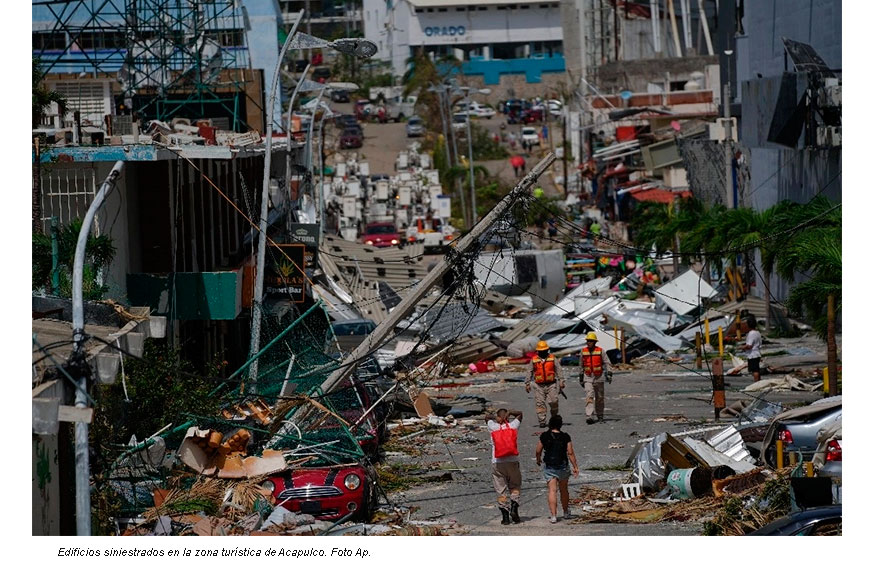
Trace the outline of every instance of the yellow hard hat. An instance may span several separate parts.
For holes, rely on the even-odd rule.
[[[547,350],[550,348],[549,347],[546,341],[541,340],[537,343],[536,350],[539,351]]]
[[[586,340],[589,341],[597,341],[597,335],[593,332],[589,332],[586,336]]]

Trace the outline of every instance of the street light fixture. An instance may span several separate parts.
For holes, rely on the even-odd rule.
[[[372,42],[364,39],[354,38],[343,38],[333,41],[329,41],[304,33],[299,32],[291,40],[289,48],[307,50],[318,48],[331,48],[341,53],[362,58],[369,58],[377,53],[377,46]]]
[[[254,357],[259,351],[262,314],[263,290],[265,264],[267,223],[272,143],[272,122],[266,126],[266,137],[261,207],[260,212],[257,260],[252,312],[251,338],[249,356]],[[280,68],[288,49],[332,48],[342,53],[368,59],[377,52],[377,48],[372,42],[362,39],[340,39],[331,42],[303,33],[296,32],[305,14],[304,8],[299,14],[279,53],[272,80],[267,111],[269,116],[273,115],[277,91],[277,83],[280,73]],[[256,380],[258,373],[258,360],[254,359],[249,368],[249,377],[251,381],[251,393],[257,393]]]
[[[487,95],[491,94],[491,89],[486,88],[480,89],[476,89],[471,87],[461,86],[456,89],[465,95],[466,111],[467,136],[469,155],[470,189],[472,212],[472,225],[477,222],[476,196],[475,192],[472,141],[473,141],[471,120],[469,96],[473,94],[480,94]]]

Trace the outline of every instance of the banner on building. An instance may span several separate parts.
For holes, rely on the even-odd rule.
[[[298,244],[302,244],[306,247],[305,258],[305,269],[312,269],[317,267],[317,257],[320,227],[319,223],[307,224],[301,224],[298,223],[290,225],[289,230],[290,230],[289,241]]]
[[[306,281],[304,273],[304,266],[306,257],[305,244],[273,244],[268,248],[264,281],[264,293],[271,296],[287,298],[297,303],[304,302]]]

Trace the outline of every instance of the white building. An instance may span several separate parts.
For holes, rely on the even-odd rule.
[[[526,83],[540,83],[548,75],[565,71],[562,53],[562,30],[559,2],[554,0],[527,0],[523,2],[509,2],[502,0],[363,0],[363,20],[365,37],[378,46],[378,57],[391,63],[397,77],[405,73],[407,60],[421,46],[434,57],[453,56],[462,61],[462,73],[469,76],[481,75],[485,85],[498,85],[503,75],[525,75]]]

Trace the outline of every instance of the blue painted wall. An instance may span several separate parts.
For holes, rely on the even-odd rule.
[[[559,73],[565,71],[565,59],[560,53],[551,57],[545,56],[504,60],[495,59],[487,60],[483,58],[474,58],[470,61],[462,63],[462,75],[483,75],[484,83],[488,85],[499,85],[501,74],[524,74],[528,83],[541,83],[542,73]],[[448,74],[450,65],[442,65],[442,74]]]

